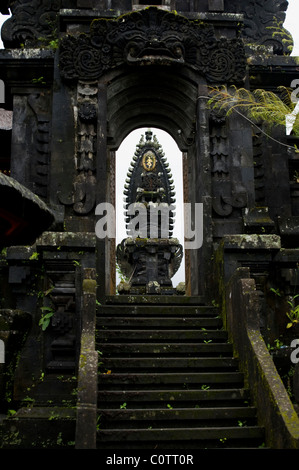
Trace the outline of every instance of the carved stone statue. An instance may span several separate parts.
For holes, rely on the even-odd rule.
[[[176,238],[171,238],[174,223],[175,195],[173,182],[169,167],[161,147],[156,138],[150,130],[142,136],[129,169],[124,192],[125,196],[126,224],[128,238],[124,239],[117,247],[117,262],[123,274],[129,280],[125,293],[156,294],[174,294],[171,278],[179,268],[182,257],[182,247]],[[121,284],[118,291],[124,292]]]

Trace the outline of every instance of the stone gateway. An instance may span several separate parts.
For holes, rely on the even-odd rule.
[[[218,90],[255,92],[261,89],[287,101],[287,114],[294,114],[292,92],[298,81],[298,58],[291,56],[293,40],[284,25],[288,1],[271,0],[156,0],[149,4],[142,0],[3,0],[0,5],[1,14],[9,16],[0,31],[5,48],[0,51],[0,246],[0,448],[96,449],[107,452],[107,464],[139,466],[139,449],[151,450],[152,465],[192,463],[192,450],[211,448],[299,448],[299,368],[296,342],[299,338],[299,165],[296,127],[288,134],[284,125],[272,127],[263,119],[252,121],[237,101],[231,110],[211,105],[211,99]],[[177,182],[173,182],[174,162],[153,129],[163,130],[173,139],[181,155],[182,168],[183,220],[175,218]],[[132,159],[121,195],[115,190],[119,163],[117,152],[125,138],[134,130],[145,129],[129,152]],[[120,218],[128,231],[116,244],[115,226]],[[184,257],[185,282],[175,286],[175,275]],[[175,239],[173,230],[181,222],[185,235]],[[115,213],[116,200],[125,198],[122,214]]]

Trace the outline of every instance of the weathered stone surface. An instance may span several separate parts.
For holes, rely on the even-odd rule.
[[[97,346],[102,352],[98,378],[98,415],[100,424],[97,434],[97,448],[103,450],[116,445],[124,449],[157,448],[161,449],[183,447],[209,448],[248,445],[255,447],[263,435],[263,429],[256,427],[252,406],[243,406],[248,396],[243,384],[242,376],[237,369],[237,361],[232,361],[230,345],[226,343],[226,332],[221,329],[222,324],[216,308],[210,310],[210,315],[204,306],[184,306],[184,297],[177,296],[177,307],[164,308],[158,305],[153,305],[136,310],[136,306],[124,304],[116,308],[113,304],[108,307],[99,307],[97,319]],[[236,415],[247,421],[246,432],[238,434]],[[219,321],[218,328],[209,329],[211,319]],[[173,315],[181,324],[181,328],[173,328]],[[227,441],[219,442],[220,430],[222,431],[221,438],[227,437]],[[110,330],[105,334],[106,322],[110,322]],[[188,322],[192,318],[194,327],[189,329]],[[195,348],[190,342],[197,341]]]
[[[96,448],[96,418],[97,386],[98,353],[95,348],[96,300],[96,279],[95,281],[96,271],[93,269],[85,269],[83,283],[83,302],[82,304],[84,313],[82,323],[82,329],[80,351],[80,356],[78,374],[78,396],[77,411],[76,434],[76,449]]]
[[[21,243],[37,242],[31,246],[14,246],[2,251],[0,263],[0,305],[6,312],[27,310],[33,324],[14,372],[14,389],[11,397],[19,403],[32,385],[32,378],[45,374],[34,389],[34,398],[44,404],[53,399],[57,405],[70,396],[76,370],[80,370],[77,403],[77,447],[94,447],[96,430],[96,364],[94,321],[96,303],[105,319],[100,335],[103,340],[117,336],[118,330],[106,332],[117,321],[117,328],[125,329],[129,322],[133,327],[132,340],[140,337],[147,341],[152,333],[145,330],[152,308],[156,311],[154,337],[167,340],[165,356],[155,357],[154,367],[164,372],[161,377],[153,373],[153,385],[161,384],[162,376],[168,384],[181,383],[182,375],[168,374],[172,367],[197,369],[237,367],[235,357],[186,357],[175,341],[168,347],[169,339],[180,338],[185,327],[188,340],[187,354],[212,350],[209,343],[196,346],[197,328],[218,328],[220,320],[211,305],[216,305],[235,269],[246,266],[250,271],[251,281],[244,283],[244,296],[236,305],[233,326],[237,327],[235,347],[246,323],[240,321],[248,306],[244,302],[254,280],[257,288],[249,323],[274,340],[286,331],[285,300],[298,288],[298,236],[299,194],[297,176],[299,161],[294,150],[297,140],[279,127],[268,138],[264,134],[265,128],[253,126],[240,115],[213,112],[207,108],[209,85],[223,84],[275,90],[280,84],[288,87],[298,72],[297,58],[287,56],[291,42],[282,30],[273,38],[273,31],[284,18],[287,2],[252,0],[165,1],[161,8],[146,9],[137,1],[123,0],[99,1],[93,0],[25,1],[10,2],[12,16],[2,28],[3,41],[9,49],[0,51],[1,78],[5,83],[5,108],[0,119],[2,149],[0,167],[22,186],[1,184],[7,192],[1,199],[4,211],[16,200],[10,194],[19,194],[17,208],[24,217],[23,209],[30,206],[29,215],[35,216],[30,227],[32,239],[21,238]],[[123,295],[114,295],[115,261],[114,240],[98,240],[94,233],[96,203],[115,201],[115,154],[125,136],[140,126],[160,128],[170,133],[183,153],[184,201],[203,204],[203,247],[186,252],[186,295],[166,295],[152,270],[146,295],[132,295],[124,282],[119,288]],[[33,427],[44,446],[42,434],[50,430],[48,446],[57,445],[59,425],[64,425],[70,440],[74,437],[74,419],[65,423],[66,413],[62,410],[55,426],[47,428],[49,414],[46,406],[42,409],[19,411],[20,430],[29,442]],[[153,367],[152,357],[122,357],[125,351],[135,354],[133,346],[115,346],[121,357],[109,358],[111,369],[126,367],[139,373],[136,384],[145,386],[144,368]],[[150,259],[160,246],[142,238],[138,247]],[[151,345],[161,354],[164,350],[156,342],[135,347],[135,352],[151,353]],[[14,324],[1,316],[2,338],[6,341]],[[121,383],[115,374],[110,382],[122,389],[133,382],[129,372]],[[254,333],[251,346],[264,357],[269,353],[260,347],[261,337]],[[10,432],[17,420],[8,421],[5,444],[16,445]],[[290,441],[273,424],[269,427],[278,430],[277,446],[288,446]],[[50,309],[50,322],[44,331],[40,324],[44,308]],[[213,374],[197,377],[189,373],[188,381],[207,378],[215,385],[220,377]],[[263,381],[257,395],[262,398],[261,410],[268,408]],[[216,413],[209,415],[196,408],[194,413],[200,420],[215,419]],[[231,349],[219,344],[223,332],[214,336],[217,352]],[[173,246],[169,240],[161,255],[173,256]],[[274,381],[273,397],[278,389],[280,406],[285,393]],[[163,435],[145,428],[142,438]],[[167,414],[155,412],[157,419],[167,419],[173,410],[167,408]],[[54,217],[55,225],[43,225],[46,216]],[[85,268],[97,270],[97,281],[89,275]],[[274,291],[283,290],[283,302],[278,302]],[[190,420],[190,413],[180,412],[178,418]],[[155,180],[150,177],[143,183],[149,189]],[[138,419],[143,409],[126,415]],[[209,398],[209,390],[200,390],[200,397]],[[245,371],[253,359],[251,355],[243,364]],[[62,383],[59,378],[65,371],[69,377]],[[180,352],[183,357],[170,357],[170,352]],[[1,11],[7,12],[7,2],[1,2]],[[244,340],[240,348],[240,357],[246,348]],[[102,383],[109,383],[109,374],[105,374]],[[108,430],[106,437],[112,441],[115,437]],[[224,314],[229,308],[225,302],[221,307]],[[128,440],[139,435],[134,429]],[[256,369],[251,369],[251,379],[256,377]],[[220,428],[214,435],[219,444]],[[229,437],[241,433],[237,427]],[[19,324],[22,336],[26,325]],[[212,276],[214,263],[218,275]],[[126,433],[119,433],[120,437],[126,441]],[[198,390],[185,395],[197,396]],[[107,419],[115,417],[115,413],[107,414]],[[7,355],[15,354],[8,346]],[[163,397],[158,393],[146,397]],[[253,392],[258,381],[253,380]]]
[[[68,36],[62,40],[60,48],[60,69],[62,77],[67,80],[89,79],[93,80],[101,76],[106,72],[125,63],[132,66],[157,65],[183,65],[196,70],[206,76],[208,81],[215,82],[240,82],[244,79],[245,71],[245,59],[243,45],[238,39],[227,39],[217,40],[211,27],[195,22],[189,21],[182,16],[154,8],[150,8],[123,16],[120,20],[96,20],[92,25],[90,35],[72,36]],[[156,30],[154,39],[150,26],[154,21]],[[86,53],[90,55],[90,60],[87,62],[83,59]],[[125,39],[129,32],[129,40]],[[156,43],[153,48],[153,38]],[[121,20],[121,29],[119,26]]]
[[[95,244],[96,238],[95,233],[91,233],[85,232],[86,233],[66,232],[51,232],[45,231],[36,241],[37,246],[41,247],[44,249],[56,249],[61,246],[68,247],[73,249],[77,248],[82,250],[89,249],[93,250],[95,248]]]
[[[232,249],[237,248],[242,250],[259,249],[266,249],[279,250],[281,247],[281,238],[277,235],[265,235],[253,234],[251,235],[244,234],[240,235],[235,235],[227,236],[223,237],[223,242],[225,249]]]
[[[297,405],[297,414],[299,410],[298,404],[299,406],[299,364],[298,362],[295,366],[295,368],[293,380],[293,386],[295,398]]]
[[[12,119],[13,115],[12,111],[6,110],[2,108],[0,108],[0,129],[3,130],[11,130],[12,128]]]
[[[265,1],[261,0],[235,0],[231,1],[229,0],[226,7],[228,11],[244,14],[244,27],[242,33],[245,41],[261,45],[268,45],[273,47],[274,53],[279,54],[290,54],[291,51],[287,48],[290,46],[290,39],[286,30],[283,34],[283,29],[279,30],[285,19],[288,3],[274,0],[269,0]],[[280,31],[280,33],[273,36],[273,31]]]
[[[15,244],[25,244],[32,243],[40,233],[47,229],[54,221],[54,215],[45,203],[34,194],[14,179],[0,173],[0,214],[2,227],[0,237],[0,243],[4,246]]]
[[[259,413],[259,420],[265,425],[267,441],[272,448],[299,448],[299,419],[270,355],[260,331],[261,303],[254,279],[249,277],[250,273],[249,268],[239,268],[235,272],[230,281],[225,292],[223,292],[223,299],[226,304],[225,319],[229,334],[235,345],[236,350],[250,385],[255,401],[258,405]],[[279,434],[276,429],[280,429]]]
[[[55,31],[57,27],[58,12],[60,7],[61,1],[50,0],[49,2],[45,2],[38,0],[33,0],[25,3],[19,0],[10,5],[12,13],[12,17],[5,22],[1,32],[3,41],[6,47],[20,47],[22,44],[28,46],[35,46],[39,43],[45,42],[48,43],[55,38]]]

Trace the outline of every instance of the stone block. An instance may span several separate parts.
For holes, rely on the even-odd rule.
[[[220,12],[224,11],[224,0],[209,0],[208,7],[210,12],[211,11],[215,11]]]

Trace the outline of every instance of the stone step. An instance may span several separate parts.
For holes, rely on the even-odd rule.
[[[238,372],[226,372],[222,373],[218,372],[214,373],[143,373],[111,373],[103,373],[99,375],[98,383],[100,390],[115,390],[138,389],[161,389],[169,389],[169,387],[179,387],[183,389],[216,388],[229,388],[233,385],[234,387],[239,386],[243,386],[243,374]]]
[[[228,334],[222,327],[222,321],[217,308],[205,305],[176,303],[155,304],[149,298],[146,306],[135,298],[131,303],[128,295],[127,304],[117,301],[98,308],[96,346],[99,352],[97,449],[131,449],[242,448],[256,448],[263,443],[264,430],[256,425],[256,409],[249,405],[250,393],[244,386],[244,376],[238,370],[238,362],[233,356],[233,347],[228,341]]]
[[[102,315],[97,317],[97,328],[111,328],[126,329],[128,328],[133,329],[137,328],[142,329],[148,328],[171,329],[177,328],[178,329],[184,328],[185,329],[194,329],[199,328],[216,329],[222,327],[222,321],[220,317],[180,316],[169,316],[165,317],[159,316],[106,316]]]
[[[205,355],[209,356],[225,354],[232,354],[232,345],[228,343],[169,343],[163,343],[105,343],[97,344],[97,348],[101,351],[104,356],[117,357],[124,357],[126,356],[135,357],[141,354],[144,358],[146,354],[152,356],[154,355],[161,356],[171,355],[180,356],[192,355],[193,357]]]
[[[76,411],[75,407],[69,407],[47,406],[46,404],[43,406],[37,406],[21,408],[11,417],[4,420],[2,426],[3,433],[2,448],[5,449],[63,449],[73,449],[75,444],[76,418]]]
[[[219,311],[217,307],[202,305],[190,305],[186,306],[176,305],[156,305],[152,304],[148,305],[141,305],[106,305],[98,306],[97,311],[98,318],[105,316],[140,316],[165,317],[170,316],[191,317],[189,316],[197,317],[201,316],[214,317],[219,317]]]
[[[165,371],[166,369],[169,371],[175,371],[192,372],[190,371],[208,370],[214,372],[228,370],[236,370],[238,366],[237,359],[230,357],[179,357],[175,356],[171,357],[140,357],[128,358],[120,357],[110,358],[100,357],[100,371],[113,370],[113,372],[136,371],[152,369],[152,372]]]
[[[215,341],[227,341],[228,336],[226,331],[222,330],[209,330],[205,329],[195,330],[197,329],[189,330],[158,330],[151,329],[147,330],[133,330],[127,329],[123,330],[115,329],[114,330],[110,329],[108,330],[102,329],[97,331],[96,336],[97,341],[105,343],[110,341],[125,342],[130,342],[149,341],[153,342],[157,341],[180,342],[178,341],[187,342],[196,341],[203,342],[208,340]]]
[[[243,447],[246,439],[246,447],[257,447],[264,437],[264,429],[258,426],[238,427],[240,426],[222,427],[173,428],[147,429],[99,429],[97,433],[98,449],[103,443],[103,448],[108,448],[110,442],[114,447],[121,448],[123,443],[131,449],[138,447],[159,449],[168,448],[178,449],[179,448],[206,448],[214,448]]]
[[[232,389],[192,390],[124,390],[118,391],[112,390],[98,391],[98,408],[112,407],[119,408],[125,404],[126,408],[138,408],[142,407],[147,408],[166,408],[170,406],[174,408],[201,406],[208,406],[212,403],[216,406],[223,406],[228,403],[243,403],[249,399],[249,393],[247,389],[231,388]]]
[[[194,305],[198,306],[206,304],[204,296],[189,296],[167,295],[107,295],[105,298],[105,305],[117,305],[121,304],[126,305],[152,304],[157,305],[176,305],[185,306]]]
[[[136,428],[140,429],[168,427],[197,427],[238,425],[240,427],[256,424],[256,407],[241,407],[185,408],[163,409],[98,409],[98,423],[100,428],[111,429],[116,428],[120,429],[129,428]]]

